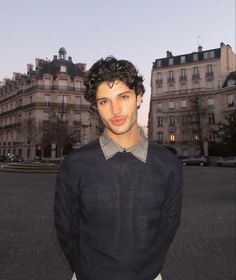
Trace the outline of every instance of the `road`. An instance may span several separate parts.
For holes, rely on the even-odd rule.
[[[184,171],[184,196],[181,226],[168,254],[166,263],[162,273],[164,280],[236,280],[235,265],[236,261],[235,250],[235,202],[236,168],[204,167],[193,167],[185,166]],[[0,280],[65,280],[70,279],[71,273],[68,265],[58,245],[53,224],[53,210],[55,175],[51,174],[20,174],[0,172]]]

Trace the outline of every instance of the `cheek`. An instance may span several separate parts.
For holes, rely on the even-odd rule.
[[[109,110],[103,109],[105,108],[101,109],[98,108],[98,112],[100,116],[102,119],[106,119],[109,118]]]

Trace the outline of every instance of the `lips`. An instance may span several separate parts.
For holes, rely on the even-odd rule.
[[[111,122],[112,124],[116,126],[120,126],[124,124],[126,120],[126,118],[114,118],[116,119],[112,119]]]

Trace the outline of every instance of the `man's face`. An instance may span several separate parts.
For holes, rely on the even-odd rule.
[[[107,132],[110,137],[118,135],[123,135],[127,134],[133,130],[137,129],[137,108],[141,103],[141,95],[136,96],[135,92],[129,88],[126,84],[121,81],[117,81],[113,82],[103,82],[98,88],[96,94],[97,105],[98,111],[103,123],[107,129]]]

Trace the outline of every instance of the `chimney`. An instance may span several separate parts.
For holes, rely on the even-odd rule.
[[[202,52],[203,48],[201,45],[198,45],[198,52]]]
[[[17,80],[21,75],[19,72],[13,72],[13,80]]]
[[[225,46],[226,45],[222,42],[221,41],[220,46],[221,48]]]
[[[27,73],[34,71],[33,70],[33,65],[31,64],[27,64]]]
[[[168,49],[166,53],[167,58],[169,58],[173,56],[172,53],[172,51],[171,53]]]
[[[86,64],[84,63],[77,63],[76,66],[77,68],[84,72],[86,69]]]

